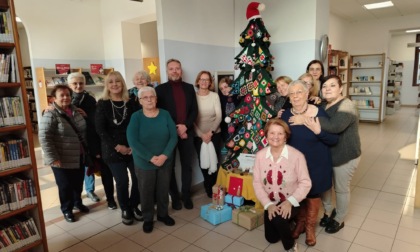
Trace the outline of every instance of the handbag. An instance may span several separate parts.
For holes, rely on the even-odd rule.
[[[66,119],[77,135],[80,143],[81,143],[85,153],[84,157],[85,165],[88,168],[85,175],[90,176],[93,174],[97,174],[99,177],[100,173],[101,164],[99,160],[95,158],[93,159],[89,153],[89,150],[86,141],[83,136],[79,131],[76,126],[67,114],[63,113],[59,111],[59,113],[62,117]]]

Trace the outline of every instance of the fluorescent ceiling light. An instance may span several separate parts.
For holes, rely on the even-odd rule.
[[[411,30],[406,30],[406,33],[415,33],[420,32],[420,29],[415,29]]]
[[[390,7],[394,5],[392,2],[393,1],[387,1],[385,2],[381,2],[377,3],[369,4],[364,5],[365,8],[368,9],[376,9],[381,8]]]
[[[22,21],[17,15],[15,19],[17,20],[15,21],[21,23]]]

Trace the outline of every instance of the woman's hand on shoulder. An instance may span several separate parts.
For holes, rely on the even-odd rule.
[[[305,120],[304,125],[312,131],[317,135],[320,134],[321,130],[321,126],[318,118],[316,117],[307,117]]]
[[[309,100],[315,102],[313,103],[317,105],[321,103],[322,99],[320,97],[316,96],[311,96],[309,99]]]
[[[80,108],[76,108],[76,111],[80,113],[85,119],[87,116],[86,112],[82,109]]]
[[[291,125],[300,125],[304,124],[306,117],[303,115],[294,115],[290,117],[288,121],[290,124]]]

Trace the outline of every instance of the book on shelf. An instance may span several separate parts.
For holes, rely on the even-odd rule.
[[[67,82],[66,77],[52,77],[53,85],[64,84],[68,83]]]
[[[83,71],[82,73],[85,77],[85,81],[86,85],[94,85],[95,83],[90,74],[88,73],[90,72],[87,72]]]
[[[10,11],[11,10],[6,10],[8,11],[4,11],[0,12],[0,42],[3,43],[14,43],[13,31],[12,26]]]
[[[37,203],[37,196],[33,181],[30,179],[22,176],[16,175],[18,176],[11,176],[5,177],[0,179],[0,199],[1,203],[0,208],[0,214],[6,212],[16,210],[24,207],[28,205],[35,204]]]
[[[103,64],[90,64],[90,73],[93,74],[104,74]]]
[[[70,64],[55,64],[56,70],[56,74],[70,74],[71,70],[70,68]]]
[[[18,96],[13,96],[11,97],[0,97],[0,127],[7,126],[24,124],[25,123],[24,119],[23,108],[21,100],[22,99]]]
[[[105,75],[97,74],[96,75],[92,75],[92,78],[95,84],[98,85],[104,85],[105,81],[105,77],[106,77]]]
[[[18,215],[5,220],[0,220],[0,244],[5,246],[0,249],[0,251],[14,251],[19,249],[25,246],[35,242],[41,239],[41,237],[39,234],[38,229],[32,217],[29,217]]]
[[[26,139],[17,137],[10,135],[5,135],[0,138],[0,170],[6,170],[25,165],[30,164],[31,160],[30,160],[28,143]]]

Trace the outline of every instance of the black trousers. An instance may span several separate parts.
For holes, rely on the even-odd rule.
[[[212,186],[216,183],[217,177],[220,161],[220,157],[221,147],[220,149],[221,137],[222,133],[215,133],[217,134],[213,134],[211,141],[213,143],[217,157],[218,161],[217,167],[217,171],[209,175],[208,173],[208,169],[200,169],[203,175],[204,181],[204,187],[206,191],[207,194],[212,193]],[[200,166],[200,158],[201,146],[203,142],[201,138],[199,137],[194,137],[194,143],[198,158],[199,164]]]
[[[137,207],[140,202],[140,197],[137,178],[135,173],[133,160],[129,162],[108,163],[108,165],[116,182],[117,197],[121,210],[128,210],[132,208]],[[131,183],[132,181],[131,190],[129,193],[129,179],[128,175],[130,172]]]
[[[181,191],[183,199],[187,199],[191,197],[192,172],[192,156],[193,158],[192,152],[194,148],[193,137],[193,133],[188,130],[188,139],[182,139],[178,137],[178,143],[175,149],[173,154],[174,156],[172,164],[172,170],[170,186],[169,194],[170,194],[173,201],[177,201],[180,199],[179,196],[177,183],[175,174],[176,154],[176,150],[177,148],[180,154],[181,170]]]
[[[101,179],[104,189],[106,197],[108,202],[115,202],[114,195],[114,184],[113,177],[112,173],[110,169],[101,158],[100,163],[101,161],[101,166],[100,170],[101,174]]]
[[[72,213],[73,207],[82,204],[81,195],[83,188],[83,183],[85,171],[85,168],[81,157],[80,167],[73,169],[60,168],[56,167],[51,167],[53,172],[58,189],[59,194],[60,206],[62,213]]]
[[[290,223],[297,214],[300,208],[301,207],[292,207],[291,217],[288,219],[284,219],[281,215],[277,215],[270,221],[268,217],[268,212],[266,209],[264,212],[264,222],[265,236],[266,240],[270,243],[275,243],[281,240],[285,250],[287,250],[293,247],[295,242],[292,236],[292,231],[290,227]]]

